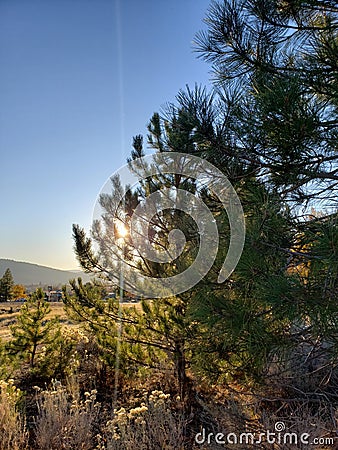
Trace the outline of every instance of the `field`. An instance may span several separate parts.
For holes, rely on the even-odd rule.
[[[0,303],[0,339],[4,341],[8,341],[11,336],[10,329],[9,327],[15,323],[16,319],[21,307],[22,303],[14,302],[8,302],[6,303]],[[70,326],[75,326],[68,318],[66,313],[62,302],[50,302],[51,311],[47,317],[50,318],[57,316],[59,316],[61,323]],[[124,303],[123,306],[128,307],[134,306],[139,307],[140,303]]]
[[[5,303],[0,303],[0,339],[6,341],[10,339],[11,335],[9,327],[15,323],[16,319],[21,307],[22,303],[14,302],[9,302]],[[48,316],[49,318],[54,317],[59,315],[61,322],[70,324],[63,306],[62,302],[50,302],[51,310]]]

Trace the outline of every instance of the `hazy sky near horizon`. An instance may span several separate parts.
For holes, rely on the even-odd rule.
[[[1,159],[0,174],[1,209],[0,232],[0,257],[35,263],[63,269],[72,269],[78,267],[72,248],[72,224],[77,223],[89,230],[96,198],[103,184],[129,157],[133,135],[146,133],[146,126],[151,116],[168,102],[172,102],[180,89],[197,83],[208,85],[210,67],[193,52],[192,42],[196,33],[205,26],[202,21],[209,5],[207,0],[50,0],[0,0],[0,149]]]

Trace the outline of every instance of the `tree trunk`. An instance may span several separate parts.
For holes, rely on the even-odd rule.
[[[30,367],[33,368],[34,366],[34,362],[37,346],[36,342],[35,344],[34,342],[31,354],[30,363]]]
[[[184,341],[177,341],[175,344],[175,373],[178,381],[179,393],[182,402],[184,406],[185,411],[189,411],[191,406],[191,384],[186,372],[186,361],[185,354]]]

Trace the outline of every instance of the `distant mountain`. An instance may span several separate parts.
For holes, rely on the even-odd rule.
[[[68,283],[70,279],[81,277],[86,282],[89,280],[89,276],[80,271],[71,271],[55,269],[40,265],[6,259],[0,259],[0,277],[2,277],[6,269],[9,268],[13,276],[15,284],[22,284],[27,286],[32,285],[37,285],[41,284],[42,286],[49,285],[54,286]]]

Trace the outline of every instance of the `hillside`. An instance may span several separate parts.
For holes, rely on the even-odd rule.
[[[51,285],[53,286],[68,283],[70,279],[81,277],[85,281],[89,281],[89,276],[80,271],[71,271],[61,270],[29,263],[16,261],[7,259],[0,259],[0,277],[4,274],[5,270],[9,268],[16,284],[31,285]]]

